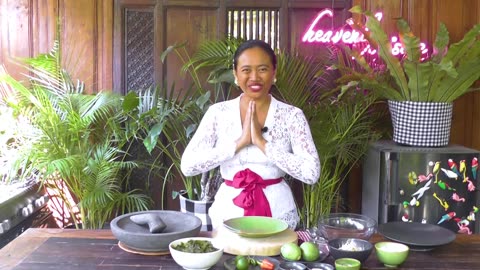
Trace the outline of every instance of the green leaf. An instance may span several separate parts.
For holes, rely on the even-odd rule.
[[[134,110],[138,107],[140,103],[138,95],[133,91],[130,91],[124,98],[123,100],[122,107],[125,112],[130,112]]]
[[[368,18],[364,27],[364,25],[355,22],[352,26],[363,34],[365,38],[373,48],[377,49],[378,54],[387,66],[389,72],[396,83],[399,89],[400,93],[404,100],[408,99],[410,95],[409,92],[407,79],[403,70],[403,68],[400,62],[396,57],[392,55],[391,50],[392,46],[391,45],[388,37],[384,30],[381,27],[380,23],[371,13],[367,12],[362,13]],[[365,29],[365,26],[370,30],[367,32]],[[353,10],[357,11],[357,8]]]
[[[421,101],[428,100],[430,94],[428,90],[431,74],[432,76],[433,65],[429,62],[423,63],[419,63],[418,60],[412,62],[407,59],[403,63],[405,71],[409,78],[408,86],[410,90],[410,95],[409,100],[416,101]]]
[[[421,54],[420,47],[420,39],[413,34],[407,22],[403,19],[399,19],[397,22],[397,28],[400,33],[400,39],[404,47],[407,58],[408,61],[413,62],[419,62]],[[408,78],[410,78],[410,74],[407,73]]]
[[[167,47],[167,49],[162,52],[160,56],[161,62],[164,63],[167,55],[175,51],[175,49],[185,46],[185,44],[188,42],[184,42],[180,44],[175,44]]]
[[[480,77],[480,61],[473,59],[467,63],[463,64],[462,66],[457,69],[458,75],[457,77],[448,77],[441,82],[438,87],[438,92],[435,99],[439,102],[452,102],[463,94],[467,93],[475,81],[477,81]]]
[[[158,138],[162,132],[166,123],[165,121],[161,121],[153,126],[148,133],[144,141],[144,145],[149,153],[151,153],[155,147],[157,142]]]
[[[195,104],[201,109],[203,109],[206,104],[210,101],[210,92],[208,91],[206,91],[205,94],[202,95],[197,98]]]
[[[363,12],[363,11],[360,5],[356,5],[352,7],[349,11],[349,12],[357,14],[362,14]]]
[[[437,32],[434,44],[434,49],[431,58],[433,62],[438,63],[440,62],[447,49],[447,47],[449,43],[449,33],[444,23],[439,23],[439,28]]]
[[[172,199],[176,199],[180,194],[178,191],[172,191]]]
[[[452,61],[454,66],[456,67],[458,62],[464,59],[464,58],[469,52],[473,46],[478,48],[480,46],[478,40],[477,40],[480,33],[480,24],[477,24],[466,33],[462,39],[458,42],[451,45],[448,50],[441,62],[445,62]],[[479,61],[478,59],[475,60]]]

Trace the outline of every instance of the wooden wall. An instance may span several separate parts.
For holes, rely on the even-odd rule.
[[[61,19],[61,38],[63,43],[64,61],[67,68],[75,77],[84,80],[90,92],[97,92],[101,90],[120,91],[125,69],[124,64],[123,45],[125,8],[151,11],[154,16],[154,80],[158,82],[164,79],[186,83],[182,75],[178,73],[179,61],[171,60],[165,65],[159,64],[159,53],[176,42],[189,41],[189,51],[193,52],[198,44],[204,40],[224,36],[226,27],[226,11],[228,7],[278,7],[280,11],[280,44],[282,48],[298,50],[306,54],[315,54],[315,48],[306,46],[300,42],[300,37],[317,12],[325,7],[334,8],[336,17],[333,24],[342,25],[345,18],[349,17],[346,6],[358,4],[371,11],[383,10],[384,15],[383,24],[394,32],[393,18],[404,17],[410,22],[414,32],[427,42],[432,42],[440,21],[445,23],[450,32],[451,41],[458,41],[473,24],[480,23],[480,1],[475,0],[288,0],[255,1],[251,0],[59,0],[0,0],[0,61],[12,75],[19,77],[22,69],[13,63],[13,58],[32,56],[46,52],[51,48],[55,33],[56,17]],[[480,150],[480,121],[480,92],[466,95],[455,102],[451,142]]]
[[[61,20],[61,36],[63,47],[63,55],[65,65],[75,77],[85,81],[89,92],[96,92],[101,89],[112,89],[112,60],[113,4],[111,0],[106,1],[88,0],[75,1],[55,0],[0,0],[0,60],[9,72],[18,77],[23,70],[14,63],[15,57],[28,57],[47,52],[52,46],[55,33],[57,17]]]

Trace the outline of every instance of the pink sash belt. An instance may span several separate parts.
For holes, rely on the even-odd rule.
[[[272,215],[269,203],[263,191],[264,188],[270,185],[280,183],[283,179],[281,178],[264,180],[259,175],[247,168],[247,169],[237,172],[234,176],[233,181],[225,180],[225,185],[236,188],[244,188],[239,195],[233,199],[234,204],[244,209],[244,216],[264,216],[271,217]]]

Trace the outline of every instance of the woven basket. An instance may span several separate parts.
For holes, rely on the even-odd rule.
[[[440,147],[448,145],[449,141],[451,125],[453,104],[449,103],[421,102],[405,101],[388,101],[389,108],[391,116],[393,128],[393,141],[404,145],[420,147]]]

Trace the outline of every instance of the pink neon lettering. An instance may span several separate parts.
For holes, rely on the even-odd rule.
[[[361,54],[363,55],[367,53],[372,55],[377,53],[377,50],[371,48],[364,37],[362,33],[355,30],[346,30],[342,28],[336,31],[328,30],[316,29],[316,27],[323,18],[326,17],[333,18],[333,11],[329,9],[325,9],[318,13],[318,14],[305,32],[302,38],[302,42],[307,43],[331,43],[335,44],[341,42],[347,44],[363,44]],[[391,38],[391,44],[392,48],[391,51],[393,55],[401,55],[405,54],[404,48],[396,35]],[[420,43],[421,60],[424,60],[428,54],[428,49],[425,43]],[[380,11],[374,15],[380,22],[384,16]],[[347,26],[352,24],[352,18],[347,19]],[[367,27],[365,30],[368,31]]]
[[[303,42],[312,42],[316,39],[312,39],[312,35],[314,37],[317,35],[318,31],[317,32],[313,31],[313,29],[317,23],[323,16],[328,15],[330,16],[328,17],[333,17],[333,12],[329,9],[324,9],[324,10],[320,12],[312,23],[309,28],[305,33],[302,39]],[[322,33],[323,36],[323,30],[321,33]]]
[[[313,42],[326,43],[332,42],[333,43],[337,43],[341,41],[349,44],[361,42],[365,42],[363,35],[359,32],[354,30],[350,31],[344,30],[335,31],[330,30],[326,31],[320,29],[314,30],[319,21],[324,17],[333,17],[333,12],[329,9],[323,9],[317,16],[310,25],[307,30],[303,35],[302,42],[313,43]]]

